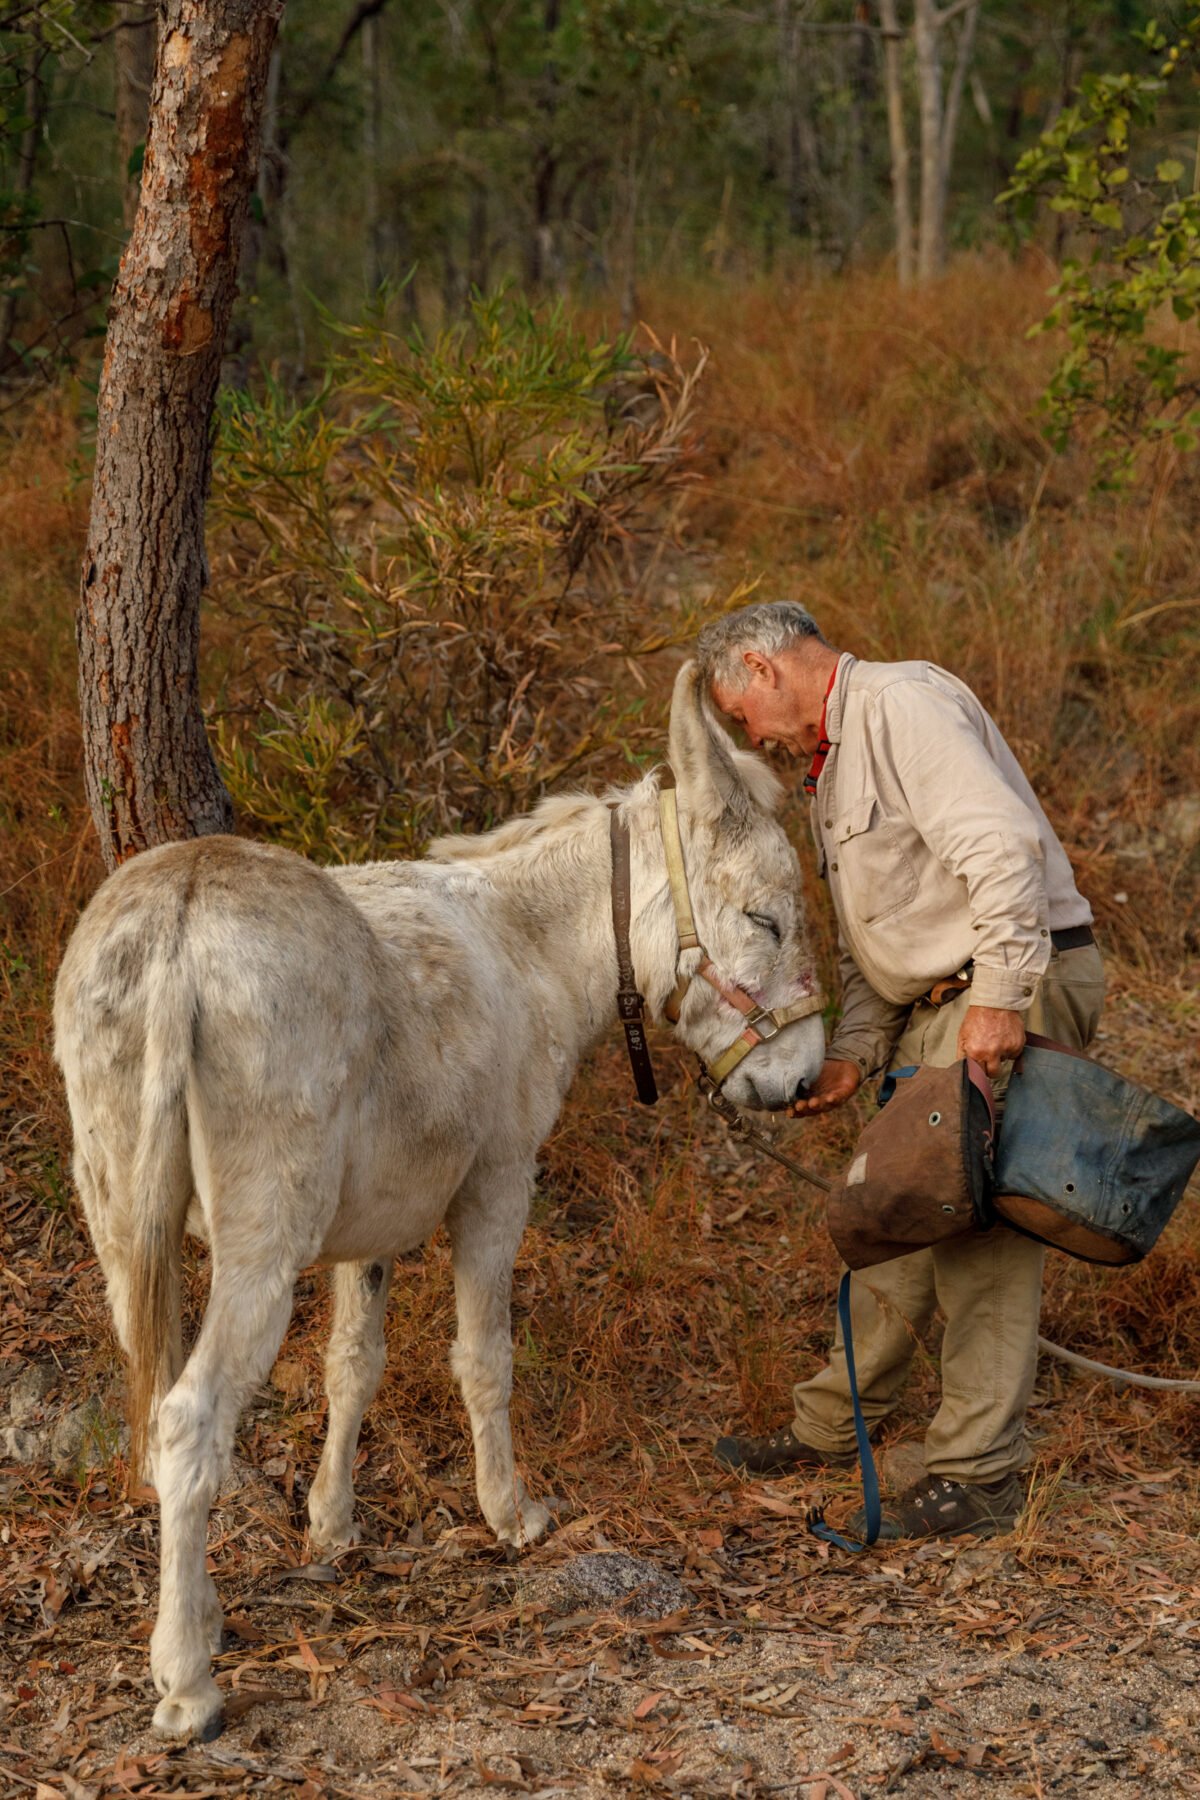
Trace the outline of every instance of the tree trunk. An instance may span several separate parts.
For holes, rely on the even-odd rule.
[[[922,284],[935,279],[944,266],[944,198],[941,141],[942,103],[941,52],[935,0],[914,0],[914,36],[917,66],[919,115],[920,171],[917,277]]]
[[[120,163],[123,221],[126,234],[132,229],[139,201],[141,173],[131,167],[139,146],[145,145],[150,91],[156,61],[156,19],[152,9],[142,18],[131,17],[122,23],[115,36],[116,76],[115,104],[118,154]]]
[[[16,166],[8,195],[19,216],[33,188],[46,108],[46,93],[41,77],[41,67],[47,53],[38,31],[34,38],[23,82],[25,113],[25,122],[17,149]],[[7,283],[0,305],[0,369],[16,361],[20,353],[9,348],[16,321],[19,284],[14,280]],[[19,245],[23,242],[20,230],[14,234]],[[7,255],[9,246],[1,245]]]
[[[914,25],[919,87],[921,160],[921,187],[917,278],[923,283],[935,279],[944,271],[946,254],[946,211],[951,166],[963,91],[975,37],[980,0],[956,0],[939,12],[934,0],[915,0]],[[942,74],[942,34],[955,17],[962,17],[951,78],[943,101]]]
[[[162,14],[140,209],[115,283],[99,395],[93,500],[77,624],[86,790],[107,867],[155,843],[232,828],[232,805],[216,768],[205,731],[198,690],[199,605],[206,578],[204,510],[211,470],[211,422],[225,334],[234,298],[241,231],[254,181],[269,62],[283,0],[168,0]]]
[[[560,79],[554,39],[560,24],[561,0],[544,0],[542,26],[546,48],[542,71],[536,94],[536,131],[531,170],[531,227],[526,258],[527,286],[535,293],[558,275],[552,218],[558,169],[557,124]]]
[[[885,50],[885,78],[899,286],[906,289],[912,285],[915,274],[909,166],[909,151],[904,115],[902,75],[902,36],[897,17],[895,0],[879,0],[879,10]]]
[[[942,235],[944,245],[945,231],[944,220],[950,181],[950,176],[963,92],[974,44],[979,12],[979,0],[971,0],[966,9],[958,39],[954,65],[947,94],[941,130],[941,199],[943,216]]]
[[[385,279],[385,265],[379,179],[383,113],[381,56],[382,52],[380,15],[376,14],[363,22],[362,35],[363,82],[362,172],[363,176],[365,272],[367,294],[373,298]]]

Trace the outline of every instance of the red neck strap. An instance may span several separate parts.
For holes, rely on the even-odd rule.
[[[832,745],[826,735],[826,720],[828,700],[836,680],[839,665],[835,662],[825,694],[819,728],[819,740],[812,762],[803,782],[804,790],[810,797],[815,795],[818,780]]]

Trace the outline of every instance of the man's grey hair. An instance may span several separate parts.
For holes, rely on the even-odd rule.
[[[781,601],[770,603],[756,603],[731,612],[708,626],[699,634],[696,647],[696,657],[705,687],[711,689],[714,683],[731,692],[741,692],[748,684],[749,672],[743,659],[743,651],[751,650],[769,659],[805,640],[826,641],[814,619],[798,602]]]

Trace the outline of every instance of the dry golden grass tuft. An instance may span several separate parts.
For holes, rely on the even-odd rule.
[[[701,419],[705,473],[684,538],[663,563],[683,599],[748,578],[810,604],[834,639],[868,657],[928,655],[960,671],[988,701],[1028,766],[1096,904],[1114,987],[1102,1056],[1200,1110],[1196,809],[1200,807],[1200,662],[1195,638],[1200,477],[1167,461],[1149,491],[1118,500],[1089,497],[1083,464],[1051,462],[1031,420],[1048,348],[1023,336],[1043,305],[1044,269],[965,261],[932,296],[899,297],[884,276],[739,292],[660,292],[646,297],[646,316],[661,334],[695,335],[714,350]],[[729,1146],[679,1076],[657,1117],[636,1110],[615,1042],[586,1066],[545,1154],[541,1194],[517,1271],[515,1421],[532,1481],[611,1523],[700,1508],[723,1480],[710,1458],[712,1436],[728,1426],[768,1429],[787,1415],[791,1380],[817,1365],[828,1339],[836,1271],[816,1197]],[[97,1276],[67,1200],[67,1123],[49,1053],[49,996],[61,945],[100,869],[82,799],[71,627],[86,496],[73,477],[80,449],[69,405],[46,403],[0,446],[0,760],[0,904],[3,910],[0,1159],[11,1173],[8,1248],[72,1274],[70,1297],[49,1323],[25,1302],[0,1315],[0,1348],[25,1356],[44,1324],[72,1369],[97,1368],[88,1340],[102,1314]],[[453,1292],[444,1246],[399,1269],[389,1326],[394,1358],[366,1431],[361,1485],[369,1516],[395,1531],[397,1486],[426,1514],[438,1483],[467,1487],[468,1439],[447,1366]],[[1046,1332],[1091,1354],[1177,1376],[1200,1370],[1200,1285],[1194,1212],[1185,1210],[1150,1263],[1112,1275],[1054,1260],[1047,1285]],[[1195,1401],[1118,1393],[1043,1365],[1036,1415],[1045,1467],[1037,1530],[1087,1508],[1084,1486],[1114,1445],[1139,1468],[1181,1467],[1168,1510],[1197,1506]],[[280,1442],[302,1480],[319,1452],[322,1283],[306,1283],[270,1420],[247,1427],[251,1455]],[[828,1172],[854,1140],[850,1113],[790,1129],[794,1153]],[[936,1359],[922,1352],[898,1431],[913,1437],[936,1402]],[[828,976],[834,947],[823,895],[812,893],[812,928]],[[653,700],[665,701],[670,669],[647,667]],[[807,828],[799,804],[790,820],[802,847]]]

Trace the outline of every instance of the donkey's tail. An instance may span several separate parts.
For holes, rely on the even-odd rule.
[[[133,1178],[129,1256],[128,1409],[131,1439],[131,1482],[145,1469],[150,1423],[155,1403],[170,1387],[180,1372],[180,1278],[184,1225],[193,1184],[189,1146],[187,1098],[198,1003],[183,931],[177,928],[155,947],[145,976],[146,1026],[140,1119]]]

